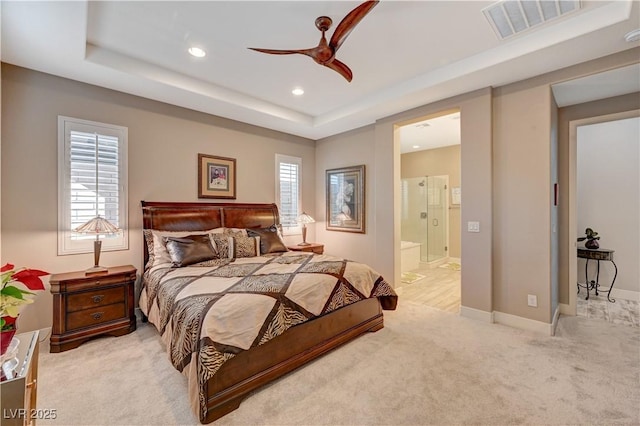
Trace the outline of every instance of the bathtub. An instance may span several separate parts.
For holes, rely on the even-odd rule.
[[[401,241],[401,272],[406,272],[414,270],[419,269],[420,265],[421,249],[421,244],[419,243],[407,241]]]

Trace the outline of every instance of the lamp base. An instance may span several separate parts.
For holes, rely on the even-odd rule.
[[[312,244],[307,242],[306,242],[302,242],[297,245],[299,246],[307,246]]]
[[[85,275],[97,275],[104,274],[108,273],[108,268],[101,266],[95,266],[86,270],[85,271]]]

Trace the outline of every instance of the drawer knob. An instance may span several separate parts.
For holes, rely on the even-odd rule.
[[[93,319],[96,320],[100,320],[102,317],[103,316],[103,312],[99,312],[92,314]]]
[[[104,295],[96,295],[91,297],[94,303],[99,303],[104,299]]]

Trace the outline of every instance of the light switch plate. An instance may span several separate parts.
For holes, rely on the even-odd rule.
[[[469,221],[468,224],[468,232],[480,232],[480,223],[477,221]]]

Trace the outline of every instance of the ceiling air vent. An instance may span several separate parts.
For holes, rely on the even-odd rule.
[[[580,0],[504,0],[483,9],[483,13],[500,39],[504,39],[561,16],[576,11],[580,9]]]

